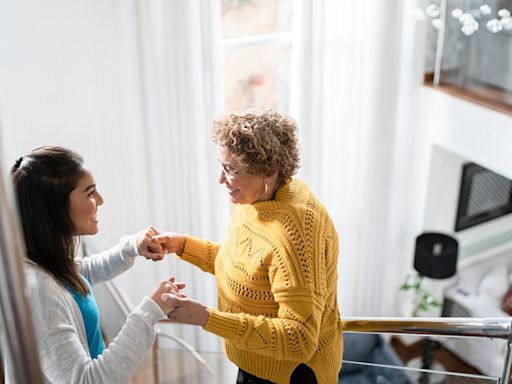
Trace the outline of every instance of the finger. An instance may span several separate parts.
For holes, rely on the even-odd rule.
[[[148,244],[147,245],[148,250],[152,251],[150,252],[160,253],[163,249],[162,245],[158,243],[153,242],[149,240]]]
[[[168,282],[165,282],[164,284],[164,288],[170,291],[174,290],[175,288],[175,287],[172,283]]]
[[[164,289],[169,290],[167,291],[171,293],[175,293],[179,292],[179,288],[171,282],[168,282],[164,284]]]
[[[174,283],[178,289],[184,289],[186,286],[186,284],[182,282],[177,282],[179,283]]]
[[[146,259],[159,260],[163,259],[165,256],[165,254],[158,252],[154,252],[148,251],[148,252],[144,254],[144,256]]]
[[[172,275],[170,276],[169,276],[167,280],[171,282],[172,283],[174,283],[175,279],[175,277],[176,276]]]
[[[152,236],[155,235],[161,234],[160,233],[155,227],[151,226],[150,227],[150,232]]]
[[[158,235],[153,235],[151,238],[153,242],[157,242],[158,243],[163,244],[167,242],[172,240],[172,239],[169,235],[163,234],[156,234]]]

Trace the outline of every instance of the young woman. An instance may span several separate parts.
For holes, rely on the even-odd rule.
[[[71,150],[59,147],[41,147],[17,160],[11,171],[17,197],[28,257],[25,263],[27,292],[33,315],[37,344],[45,383],[128,383],[137,367],[146,356],[155,338],[155,324],[173,310],[159,298],[164,293],[173,293],[184,296],[178,292],[185,284],[174,282],[174,276],[158,283],[151,294],[145,298],[128,317],[124,326],[117,337],[105,348],[99,324],[99,312],[90,286],[112,278],[131,267],[138,254],[155,261],[163,258],[161,246],[150,239],[159,232],[151,227],[134,235],[123,238],[118,245],[102,253],[82,259],[74,258],[79,235],[95,235],[98,231],[98,207],[104,203],[98,191],[92,174],[85,166],[82,157]]]

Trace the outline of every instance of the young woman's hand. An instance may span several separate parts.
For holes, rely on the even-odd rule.
[[[185,235],[170,232],[166,232],[161,234],[157,234],[152,237],[152,240],[158,244],[162,247],[162,253],[175,253],[179,256],[183,255],[186,239]]]
[[[150,259],[154,261],[160,260],[164,258],[166,252],[163,252],[163,247],[157,242],[153,240],[153,236],[160,234],[154,227],[151,226],[141,231],[137,235],[137,245],[139,254],[143,256],[147,259]]]
[[[161,299],[167,307],[172,307],[173,309],[168,315],[168,319],[172,322],[196,325],[203,327],[208,321],[210,314],[210,309],[203,304],[195,300],[172,293],[165,293],[161,295]]]
[[[175,276],[171,276],[167,279],[163,280],[159,282],[150,296],[161,308],[163,312],[167,315],[176,308],[171,301],[169,306],[162,298],[164,294],[171,294],[178,298],[186,298],[186,295],[180,292],[185,287],[185,283],[179,282],[175,282]]]

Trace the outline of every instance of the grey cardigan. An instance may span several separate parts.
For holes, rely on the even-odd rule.
[[[68,291],[49,274],[35,263],[28,261],[24,264],[28,297],[32,312],[44,382],[57,384],[84,383],[90,384],[109,383],[128,383],[138,366],[146,356],[155,338],[155,324],[166,316],[160,308],[150,297],[145,297],[128,317],[125,324],[117,336],[97,359],[90,358],[82,316],[78,306]],[[87,258],[77,260],[80,264],[82,274],[93,284],[109,280],[131,267],[137,254],[136,236],[122,238],[120,243],[109,250]]]

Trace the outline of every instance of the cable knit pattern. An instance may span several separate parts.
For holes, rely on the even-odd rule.
[[[324,207],[301,181],[295,178],[279,189],[274,200],[245,205],[235,205],[227,235],[222,245],[192,237],[187,238],[182,258],[199,266],[204,270],[215,274],[218,286],[218,310],[213,310],[205,329],[224,338],[226,354],[236,365],[256,376],[278,383],[289,383],[291,374],[299,363],[305,363],[313,369],[319,383],[337,383],[342,357],[342,327],[337,302],[337,275],[338,239],[334,226]]]

